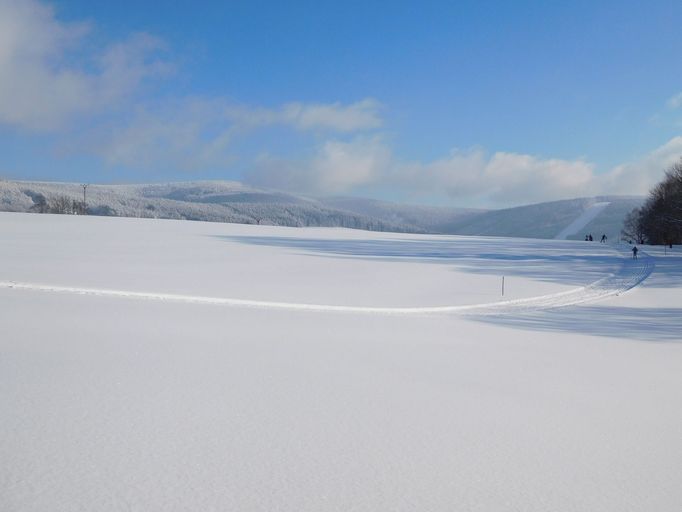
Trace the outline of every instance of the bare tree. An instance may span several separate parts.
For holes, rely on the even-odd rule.
[[[60,195],[53,198],[50,202],[49,213],[65,214],[69,214],[73,213],[73,203],[72,199],[64,195]]]
[[[651,190],[649,197],[641,209],[634,210],[626,217],[623,232],[640,243],[647,242],[651,244],[662,244],[669,245],[682,243],[682,160],[666,171],[664,179]]]
[[[641,217],[641,208],[635,208],[626,215],[621,233],[622,238],[629,241],[634,241],[639,244],[644,243],[645,234],[642,228]]]

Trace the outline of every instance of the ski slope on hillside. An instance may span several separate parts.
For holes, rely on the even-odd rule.
[[[0,217],[0,410],[0,509],[16,511],[239,510],[268,511],[483,510],[566,511],[679,510],[682,499],[678,476],[682,470],[682,337],[682,255],[645,247],[641,260],[630,260],[627,247],[571,241],[410,235],[331,229],[300,229],[193,222],[2,213]]]
[[[568,237],[577,233],[597,217],[603,210],[611,204],[610,202],[600,202],[594,204],[589,207],[579,216],[565,228],[556,235],[555,239],[564,240]]]

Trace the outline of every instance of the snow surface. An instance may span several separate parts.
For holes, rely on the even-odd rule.
[[[190,222],[2,213],[0,225],[0,509],[13,511],[224,510],[358,511],[391,510],[680,510],[682,506],[682,337],[682,255],[649,248],[638,262],[627,258],[629,248],[565,241],[407,235],[332,229],[301,229]],[[474,310],[391,312],[384,309],[466,306]],[[332,306],[312,310],[270,307],[269,303]],[[503,274],[507,285],[504,299],[498,288]],[[220,303],[220,298],[261,304]]]

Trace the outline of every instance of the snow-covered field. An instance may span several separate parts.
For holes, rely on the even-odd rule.
[[[548,510],[679,511],[682,507],[682,257],[653,250],[632,262],[626,248],[571,241],[405,235],[325,228],[309,229],[151,220],[1,213],[0,226],[0,510],[17,511],[203,511]]]

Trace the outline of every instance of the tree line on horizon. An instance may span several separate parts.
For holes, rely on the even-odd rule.
[[[58,195],[49,199],[49,200],[42,194],[38,193],[36,194],[31,194],[34,204],[30,209],[30,211],[38,213],[70,214],[83,215],[87,214],[88,210],[84,202],[75,200],[63,195]]]
[[[32,205],[24,210],[32,213],[131,217],[144,218],[155,218],[271,225],[298,227],[340,227],[378,231],[423,232],[417,228],[384,221],[380,219],[326,207],[320,204],[262,203],[237,202],[207,203],[168,199],[164,197],[114,197],[109,199],[116,208],[102,202],[102,198],[94,199],[94,204],[88,204],[62,193],[41,192],[24,187],[21,192],[32,200]]]
[[[666,170],[663,180],[650,190],[648,198],[640,208],[633,209],[625,218],[622,233],[623,238],[639,244],[664,245],[682,244],[682,159]]]

